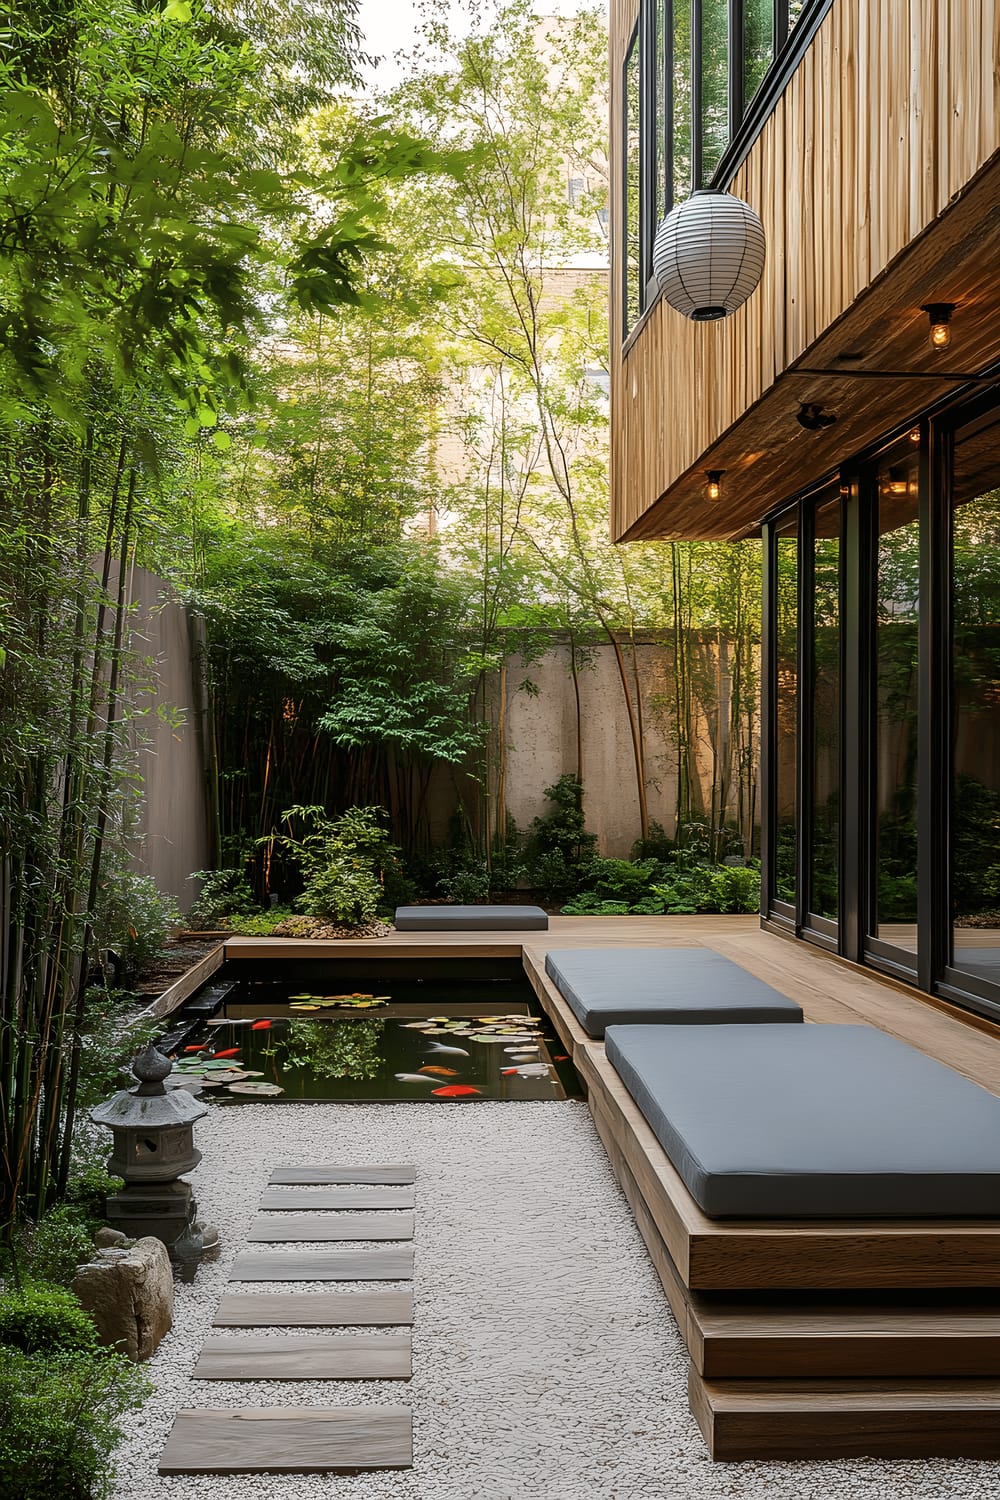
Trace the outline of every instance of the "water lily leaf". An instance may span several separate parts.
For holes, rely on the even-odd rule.
[[[250,1082],[230,1083],[229,1088],[230,1093],[261,1096],[273,1096],[280,1095],[285,1092],[283,1088],[271,1083]]]
[[[314,1012],[320,1010],[320,1005],[317,1003],[291,1002],[289,1008],[300,1012]]]

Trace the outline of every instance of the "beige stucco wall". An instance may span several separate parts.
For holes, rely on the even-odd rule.
[[[192,664],[191,631],[187,612],[164,581],[143,569],[134,569],[128,594],[135,610],[130,620],[132,649],[147,660],[137,704],[147,712],[135,724],[133,741],[141,779],[141,798],[137,800],[133,868],[152,876],[160,890],[173,896],[185,912],[196,894],[195,884],[187,879],[192,871],[206,868],[210,859],[205,783]]]
[[[577,773],[577,718],[568,644],[554,643],[540,661],[528,664],[515,657],[508,662],[506,730],[507,749],[506,806],[522,831],[529,829],[533,818],[553,810],[543,791],[563,773]],[[631,734],[618,667],[611,644],[599,643],[589,649],[590,663],[579,670],[586,821],[589,829],[598,835],[601,854],[627,858],[640,830],[639,801]],[[664,704],[673,701],[672,654],[668,641],[652,636],[640,639],[635,649],[642,700],[648,814],[674,834],[678,765],[676,744]],[[715,713],[715,693],[721,685],[724,705],[728,686],[724,671],[719,680],[711,672],[712,692],[706,703],[696,706],[693,723],[698,773],[706,805],[711,797],[714,738],[707,715]],[[715,659],[713,642],[700,644],[709,665]],[[538,690],[537,695],[517,687],[527,678]],[[631,648],[625,645],[626,666],[631,677]]]

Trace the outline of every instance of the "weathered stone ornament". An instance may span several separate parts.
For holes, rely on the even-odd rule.
[[[765,237],[760,219],[748,204],[732,194],[699,190],[673,208],[657,229],[652,252],[652,269],[659,288],[668,304],[691,320],[701,322],[718,320],[734,314],[747,300],[760,282],[765,258]]]
[[[153,1235],[164,1243],[186,1282],[192,1280],[208,1240],[215,1247],[219,1238],[216,1230],[204,1230],[196,1219],[197,1207],[190,1184],[179,1179],[182,1173],[192,1170],[202,1158],[193,1141],[193,1123],[209,1111],[185,1090],[167,1089],[164,1082],[172,1071],[172,1062],[151,1043],[131,1064],[138,1086],[122,1091],[90,1113],[93,1120],[111,1129],[114,1143],[107,1170],[125,1179],[125,1189],[107,1199],[109,1225],[132,1238]]]
[[[81,1304],[93,1317],[102,1343],[123,1353],[136,1363],[149,1359],[172,1324],[173,1296],[173,1278],[167,1250],[161,1239],[151,1236],[143,1238],[129,1247],[105,1243],[113,1231],[98,1231],[98,1246],[91,1261],[79,1267],[71,1287]]]

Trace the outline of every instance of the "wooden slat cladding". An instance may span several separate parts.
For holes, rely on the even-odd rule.
[[[855,369],[934,371],[920,301],[949,299],[959,304],[950,368],[977,370],[1000,355],[1000,292],[992,269],[1000,255],[1000,83],[997,72],[1000,0],[835,0],[730,188],[761,214],[769,247],[761,287],[744,308],[721,324],[693,325],[658,301],[622,357],[620,273],[616,244],[612,270],[612,528],[615,536],[734,536],[750,530],[768,508],[915,410],[955,387],[922,379],[903,387],[882,381],[793,375],[795,362],[829,368],[841,352],[862,351]],[[636,0],[613,0],[611,23],[612,156],[615,191],[620,177],[620,78],[625,49],[637,14]],[[818,437],[804,435],[793,419],[800,402],[814,399],[838,412],[838,424]],[[727,470],[725,503],[713,510],[701,498],[704,468]],[[968,188],[990,176],[975,205]]]

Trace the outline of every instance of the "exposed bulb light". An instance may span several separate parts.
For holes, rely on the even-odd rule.
[[[936,351],[946,350],[951,344],[951,319],[955,304],[941,302],[925,305],[921,310],[927,313],[929,321],[929,332],[928,339],[930,347]]]
[[[721,480],[725,471],[719,470],[706,471],[707,483],[704,488],[704,497],[710,502],[717,502],[721,499],[722,489]]]
[[[908,434],[909,441],[915,445],[919,445],[921,436],[920,430],[919,426],[915,426]]]

